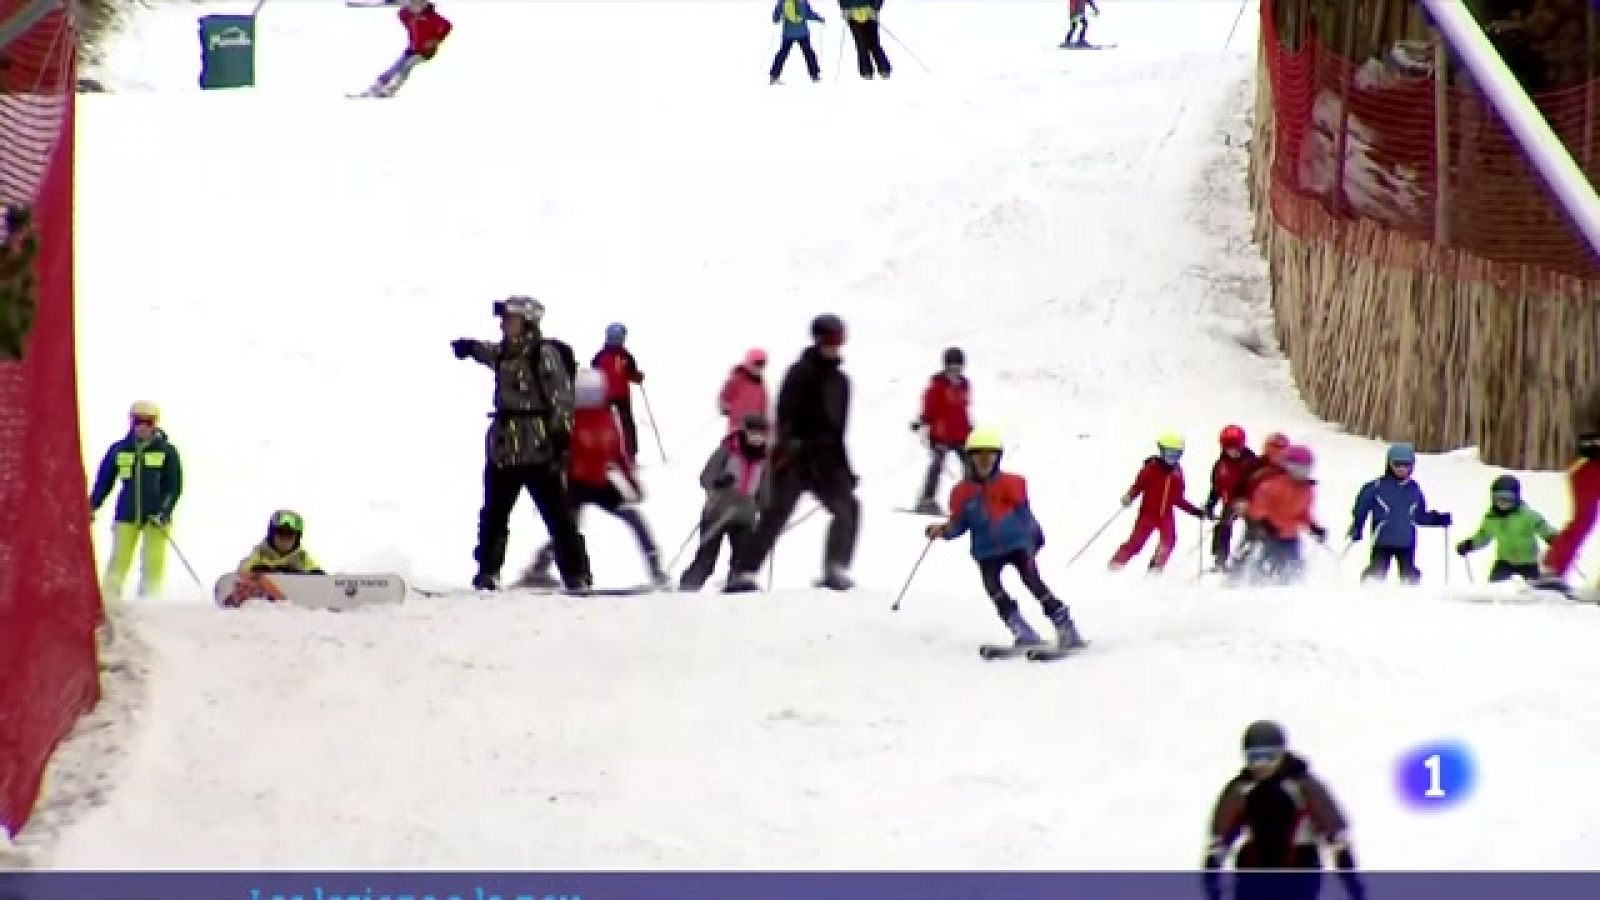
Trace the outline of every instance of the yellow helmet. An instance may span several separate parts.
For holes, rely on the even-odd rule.
[[[981,428],[972,431],[966,441],[964,449],[968,452],[983,450],[989,450],[998,452],[1003,449],[1003,441],[996,430],[988,428]]]
[[[129,414],[130,418],[136,418],[158,420],[160,419],[160,412],[159,408],[155,403],[147,401],[136,401],[130,408]]]
[[[1157,442],[1158,449],[1165,451],[1183,451],[1185,447],[1185,443],[1182,436],[1173,432],[1163,433],[1158,439]]]

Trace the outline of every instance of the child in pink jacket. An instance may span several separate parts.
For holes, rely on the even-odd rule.
[[[719,410],[727,419],[726,435],[731,435],[740,432],[742,423],[747,415],[758,414],[764,417],[769,416],[768,395],[764,382],[764,372],[768,355],[759,347],[748,351],[740,365],[733,368],[719,395]]]

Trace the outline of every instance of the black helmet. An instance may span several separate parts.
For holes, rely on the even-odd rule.
[[[1280,725],[1273,721],[1261,720],[1251,723],[1245,730],[1242,741],[1242,747],[1245,752],[1268,750],[1284,751],[1287,747],[1286,734]]]
[[[821,314],[813,319],[811,325],[811,335],[814,340],[820,343],[826,343],[843,344],[845,335],[845,324],[839,316],[832,314]]]
[[[965,365],[965,359],[964,352],[958,347],[949,347],[944,351],[943,358],[943,364],[946,366],[961,366]]]
[[[1507,493],[1520,498],[1520,481],[1510,474],[1497,477],[1491,484],[1491,494],[1498,494]]]

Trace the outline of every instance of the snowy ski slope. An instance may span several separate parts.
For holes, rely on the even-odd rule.
[[[1424,589],[1359,591],[1360,548],[1340,563],[1318,551],[1311,589],[1227,594],[1196,578],[1195,526],[1183,520],[1174,571],[1159,579],[1102,573],[1126,518],[1070,570],[1065,562],[1105,520],[1159,431],[1184,431],[1197,498],[1222,424],[1286,430],[1319,451],[1322,519],[1341,534],[1356,487],[1381,469],[1381,446],[1317,423],[1297,401],[1281,360],[1249,350],[1267,330],[1259,261],[1248,246],[1242,165],[1255,35],[1251,10],[1225,50],[1236,3],[1106,2],[1092,37],[1122,46],[1102,53],[1061,52],[1062,3],[891,4],[892,52],[893,83],[834,77],[838,21],[817,32],[825,83],[763,84],[773,36],[764,3],[452,3],[452,43],[392,102],[345,101],[398,51],[392,12],[309,2],[269,4],[262,17],[260,90],[202,97],[195,89],[194,4],[145,12],[105,75],[121,93],[84,98],[80,145],[80,358],[86,456],[97,459],[135,397],[158,400],[190,474],[175,533],[206,582],[243,556],[276,506],[306,513],[312,550],[339,569],[397,569],[421,584],[470,578],[489,373],[450,357],[449,338],[494,335],[491,300],[525,290],[547,302],[549,330],[592,353],[608,320],[628,322],[668,461],[644,426],[648,518],[669,550],[693,524],[700,498],[693,479],[717,435],[713,391],[747,346],[765,345],[782,373],[817,311],[845,315],[856,398],[851,433],[865,511],[854,594],[814,593],[823,517],[811,518],[780,543],[773,595],[437,601],[340,616],[281,610],[217,613],[174,560],[169,597],[129,611],[123,628],[149,672],[147,699],[109,760],[69,748],[66,766],[114,765],[114,787],[33,837],[43,862],[60,867],[1187,868],[1198,863],[1205,816],[1250,718],[1279,716],[1351,812],[1360,859],[1373,868],[1593,867],[1600,721],[1589,698],[1600,674],[1594,609],[1462,602],[1466,573],[1436,532],[1423,537]],[[921,520],[891,511],[912,500],[923,457],[906,424],[943,346],[967,349],[978,417],[1008,436],[1007,466],[1027,475],[1049,538],[1043,567],[1096,647],[1056,666],[979,662],[974,645],[1002,634],[961,543],[933,550],[899,613],[888,608],[922,547]],[[1394,795],[1392,764],[1410,744],[1442,737],[1468,741],[1481,762],[1480,792],[1455,811],[1418,815]],[[1433,504],[1457,513],[1456,540],[1477,524],[1492,472],[1466,453],[1423,459],[1418,474]],[[624,528],[594,513],[585,519],[601,583],[633,584],[644,569]],[[1527,475],[1527,496],[1554,521],[1568,515],[1558,475]],[[514,523],[512,564],[532,553],[543,532],[525,506]]]

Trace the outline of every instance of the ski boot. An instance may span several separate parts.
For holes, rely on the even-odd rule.
[[[1019,612],[1005,618],[1004,623],[1013,636],[1013,645],[1020,649],[1045,646],[1045,642]]]
[[[746,593],[759,591],[759,586],[754,572],[731,572],[723,589],[723,593]]]
[[[653,588],[658,591],[671,590],[671,578],[661,567],[657,557],[653,556],[649,558],[650,582]]]
[[[1063,605],[1058,611],[1051,615],[1051,620],[1057,631],[1057,645],[1059,649],[1066,650],[1078,649],[1087,646],[1072,619],[1070,611]]]
[[[823,578],[818,582],[817,586],[840,592],[852,590],[855,584],[842,566],[834,565],[829,565]]]
[[[556,589],[562,587],[561,582],[550,574],[547,566],[541,566],[536,562],[525,570],[516,583],[515,587],[530,589]]]
[[[498,591],[500,578],[498,573],[480,569],[471,581],[473,589],[479,591]]]

